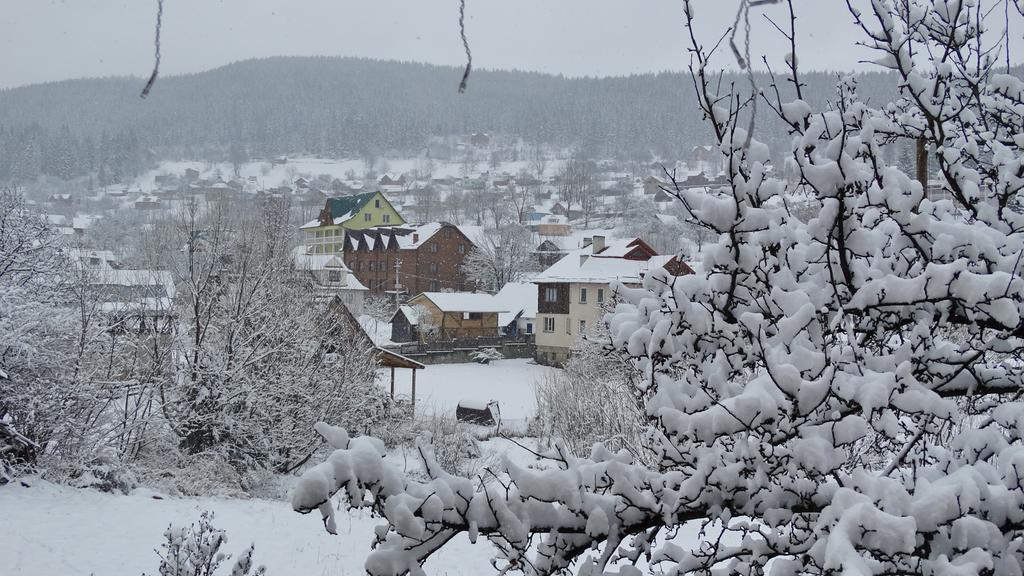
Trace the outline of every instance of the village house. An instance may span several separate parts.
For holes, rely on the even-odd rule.
[[[108,267],[100,267],[90,281],[98,296],[99,302],[98,310],[106,319],[108,330],[169,332],[173,325],[175,286],[172,274],[168,271],[116,269]]]
[[[317,219],[306,223],[301,228],[304,235],[305,243],[310,249],[310,253],[318,254],[343,252],[344,239],[346,230],[363,230],[376,227],[401,226],[406,222],[391,203],[379,192],[370,192],[351,196],[327,198],[324,208]]]
[[[532,280],[538,285],[537,332],[536,342],[538,362],[557,365],[565,361],[578,338],[589,333],[600,323],[612,298],[612,283],[619,282],[627,286],[639,286],[644,275],[653,267],[664,267],[670,274],[678,276],[692,272],[688,265],[672,256],[660,256],[645,242],[639,238],[618,240],[606,244],[604,236],[595,235],[587,246],[569,251],[562,259]]]
[[[391,319],[392,329],[391,340],[397,342],[430,341],[500,336],[499,314],[506,311],[494,297],[488,294],[449,292],[425,292],[415,296],[399,309]]]
[[[301,281],[306,282],[318,300],[332,300],[336,297],[357,317],[362,314],[364,297],[368,290],[351,272],[345,264],[341,256],[337,254],[307,254],[308,247],[299,246],[293,252],[293,267]]]
[[[67,254],[72,263],[80,269],[91,270],[107,270],[120,268],[120,264],[118,259],[111,250],[97,250],[74,248],[67,249]]]
[[[463,229],[450,223],[435,222],[415,227],[383,227],[360,230],[345,230],[339,242],[344,261],[356,278],[366,286],[372,294],[391,294],[402,300],[404,296],[427,292],[438,292],[444,290],[463,291],[468,283],[462,270],[462,264],[474,245]]]

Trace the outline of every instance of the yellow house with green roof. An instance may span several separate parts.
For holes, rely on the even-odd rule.
[[[317,219],[304,224],[301,228],[310,254],[339,253],[343,251],[344,230],[361,230],[375,227],[404,225],[406,222],[390,202],[378,191],[337,198],[328,198],[324,208]]]

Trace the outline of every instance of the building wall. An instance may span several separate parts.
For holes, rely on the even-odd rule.
[[[539,309],[535,325],[537,352],[537,360],[542,363],[559,364],[568,358],[570,349],[578,340],[583,333],[589,333],[602,322],[605,314],[604,306],[610,302],[613,294],[608,283],[570,283],[555,285],[565,287],[564,291],[566,300],[555,305],[545,304],[543,290],[549,284],[541,284],[538,291]],[[545,318],[554,318],[554,331],[545,331]],[[581,293],[584,288],[587,294],[586,302],[581,302]],[[598,298],[598,291],[603,291],[603,301]],[[581,321],[586,324],[581,327]]]
[[[352,218],[342,223],[344,227],[354,230],[361,230],[377,226],[395,226],[405,224],[405,221],[398,212],[381,193],[377,192]]]
[[[498,313],[482,313],[472,314],[473,317],[466,318],[463,312],[443,312],[434,305],[432,301],[424,296],[413,297],[408,303],[411,306],[418,306],[421,314],[418,321],[420,326],[419,335],[420,340],[444,338],[469,338],[481,336],[499,336]],[[434,329],[428,332],[428,327]]]

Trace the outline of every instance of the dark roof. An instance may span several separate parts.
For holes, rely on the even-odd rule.
[[[357,212],[372,198],[378,193],[376,192],[365,193],[342,197],[332,197],[327,200],[327,207],[330,212],[331,219],[337,218],[349,213],[353,214]]]

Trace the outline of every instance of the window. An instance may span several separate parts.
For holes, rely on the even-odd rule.
[[[571,329],[572,325],[572,321],[570,318],[566,318],[565,321],[565,333],[568,334],[572,334]]]
[[[366,213],[364,213],[364,221],[366,222],[370,222],[372,217],[372,215],[368,212]]]
[[[526,334],[532,334],[533,332],[533,323],[526,323]]]
[[[580,288],[579,298],[579,302],[582,304],[586,304],[587,302],[587,288]]]
[[[431,243],[430,246],[429,251],[432,253],[437,253],[438,251],[438,244],[436,243]]]
[[[482,320],[482,313],[476,312],[463,312],[463,320]]]
[[[347,290],[344,294],[344,302],[350,304],[353,302],[353,293]]]
[[[429,265],[429,269],[431,273],[437,273],[439,268],[437,263],[432,261]]]
[[[376,266],[376,262],[371,260],[368,264],[368,270],[372,272],[375,271]]]
[[[558,298],[558,293],[557,288],[551,287],[547,287],[544,292],[545,296],[545,301],[550,303],[557,302]]]
[[[383,217],[383,222],[385,223],[389,223],[390,221],[390,214],[384,214]]]
[[[430,290],[433,291],[437,291],[440,289],[440,285],[438,281],[433,279],[430,283]]]
[[[465,245],[460,243],[458,246],[458,253],[460,254],[464,254],[465,252]]]
[[[446,227],[444,230],[444,236],[446,239],[451,237],[451,229]]]
[[[602,288],[598,288],[597,291],[597,303],[601,304],[602,303],[604,302],[604,289]]]
[[[355,267],[356,271],[362,271],[362,261],[357,261]]]
[[[583,335],[586,331],[586,321],[584,320],[580,320],[579,323],[579,333]]]
[[[555,319],[552,317],[544,317],[544,332],[554,332],[555,328]]]
[[[341,281],[341,272],[337,270],[329,270],[328,273],[328,280],[332,283],[336,283]]]
[[[381,206],[380,199],[375,199],[375,206],[376,208],[380,208]]]

